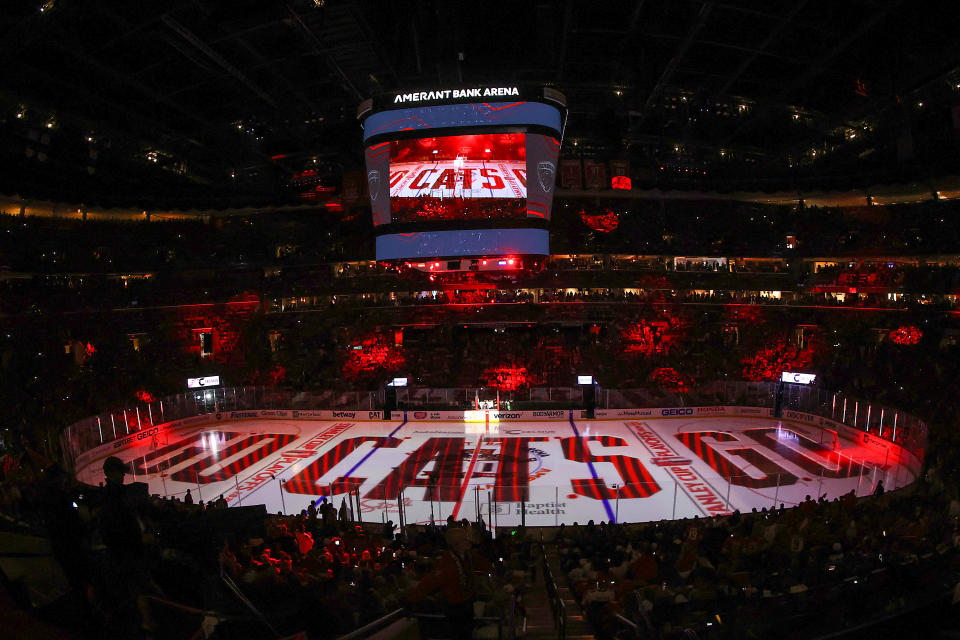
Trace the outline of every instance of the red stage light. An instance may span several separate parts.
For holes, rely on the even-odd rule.
[[[674,348],[687,336],[688,319],[678,315],[672,317],[668,311],[665,317],[658,317],[650,320],[642,319],[621,329],[619,336],[623,351],[630,354],[639,354],[644,357],[651,357],[657,354],[667,354]]]
[[[355,379],[383,372],[395,372],[402,368],[405,362],[405,357],[400,349],[388,344],[384,338],[378,335],[362,339],[360,349],[351,349],[343,366],[343,376],[348,379]]]
[[[650,379],[659,385],[674,393],[681,393],[691,387],[693,383],[692,379],[678,372],[673,367],[662,367],[654,370],[651,374]]]
[[[725,314],[728,321],[737,323],[738,326],[751,327],[759,326],[766,321],[766,317],[765,310],[757,305],[748,305],[729,303],[725,305]]]
[[[585,210],[581,210],[580,215],[582,220],[586,226],[592,230],[605,233],[609,233],[618,227],[619,219],[617,214],[608,208],[602,214],[588,214]]]
[[[806,347],[801,349],[785,338],[777,338],[774,343],[763,347],[752,356],[742,360],[744,379],[751,381],[778,380],[783,371],[795,371],[808,369],[812,366],[815,353],[815,341],[811,338]]]
[[[891,331],[888,335],[889,339],[896,344],[903,345],[915,345],[919,343],[923,335],[917,326],[907,325],[901,326],[895,330]]]
[[[514,391],[543,383],[544,379],[530,371],[525,366],[519,365],[502,365],[488,369],[484,372],[484,376],[487,386],[503,391]]]

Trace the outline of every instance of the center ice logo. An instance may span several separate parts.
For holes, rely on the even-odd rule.
[[[401,490],[417,487],[428,489],[431,501],[454,502],[460,501],[469,463],[465,465],[465,459],[473,457],[473,452],[465,449],[465,437],[431,437],[413,451],[405,452],[405,459],[377,481],[362,497],[375,500],[396,500]],[[627,447],[627,442],[622,438],[610,436],[562,437],[558,443],[565,460],[586,464],[610,462],[620,476],[616,488],[610,488],[602,478],[574,478],[570,480],[573,493],[596,499],[623,499],[647,497],[661,491],[660,487],[638,459],[624,454],[590,452],[586,443],[596,441],[600,447]],[[494,500],[500,502],[515,502],[529,500],[530,483],[537,478],[543,463],[544,445],[538,445],[534,453],[529,444],[550,442],[549,437],[534,437],[498,438],[477,455],[474,477],[492,479]],[[335,477],[332,483],[323,479],[351,453],[365,443],[372,443],[375,449],[397,449],[404,441],[389,437],[360,436],[343,440],[286,482],[284,491],[319,496],[321,490],[332,486],[336,493],[348,488],[358,488],[367,478]]]

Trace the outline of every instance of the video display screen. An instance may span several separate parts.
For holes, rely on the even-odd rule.
[[[409,139],[381,143],[367,149],[368,178],[375,225],[476,220],[505,221],[529,218],[549,219],[560,142],[550,136],[520,132],[463,135]]]
[[[549,223],[564,120],[563,110],[550,103],[522,101],[461,103],[384,109],[364,117],[365,164],[373,224],[376,228],[376,259],[387,260],[446,256],[541,255],[549,254]]]
[[[390,197],[391,221],[395,223],[415,222],[428,220],[505,219],[525,217],[527,192],[525,133],[507,134],[468,135],[395,141],[390,144]]]

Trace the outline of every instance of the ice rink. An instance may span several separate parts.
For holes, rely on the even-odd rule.
[[[554,418],[542,421],[490,421],[488,413],[468,421],[416,420],[412,411],[407,421],[359,420],[367,412],[342,412],[344,420],[312,420],[292,412],[266,411],[211,415],[206,423],[170,428],[159,427],[92,452],[78,469],[78,479],[95,485],[103,479],[101,468],[104,457],[116,454],[128,464],[127,481],[147,482],[151,494],[183,497],[189,488],[195,501],[209,501],[223,494],[231,506],[265,504],[269,512],[295,513],[326,496],[338,508],[343,500],[366,521],[398,520],[401,507],[407,522],[481,517],[499,526],[549,526],[596,521],[636,522],[722,514],[798,503],[807,496],[832,498],[855,490],[858,496],[871,494],[881,480],[888,491],[914,481],[913,467],[899,459],[895,445],[884,453],[884,442],[798,421],[738,415],[662,415],[631,419],[581,419],[566,411],[540,412]]]

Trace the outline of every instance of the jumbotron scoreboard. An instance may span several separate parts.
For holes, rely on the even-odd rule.
[[[557,165],[567,113],[565,97],[554,89],[509,86],[463,88],[388,94],[364,101],[357,111],[363,126],[366,169],[376,241],[376,260],[485,259],[495,266],[502,258],[549,254],[549,225]]]

